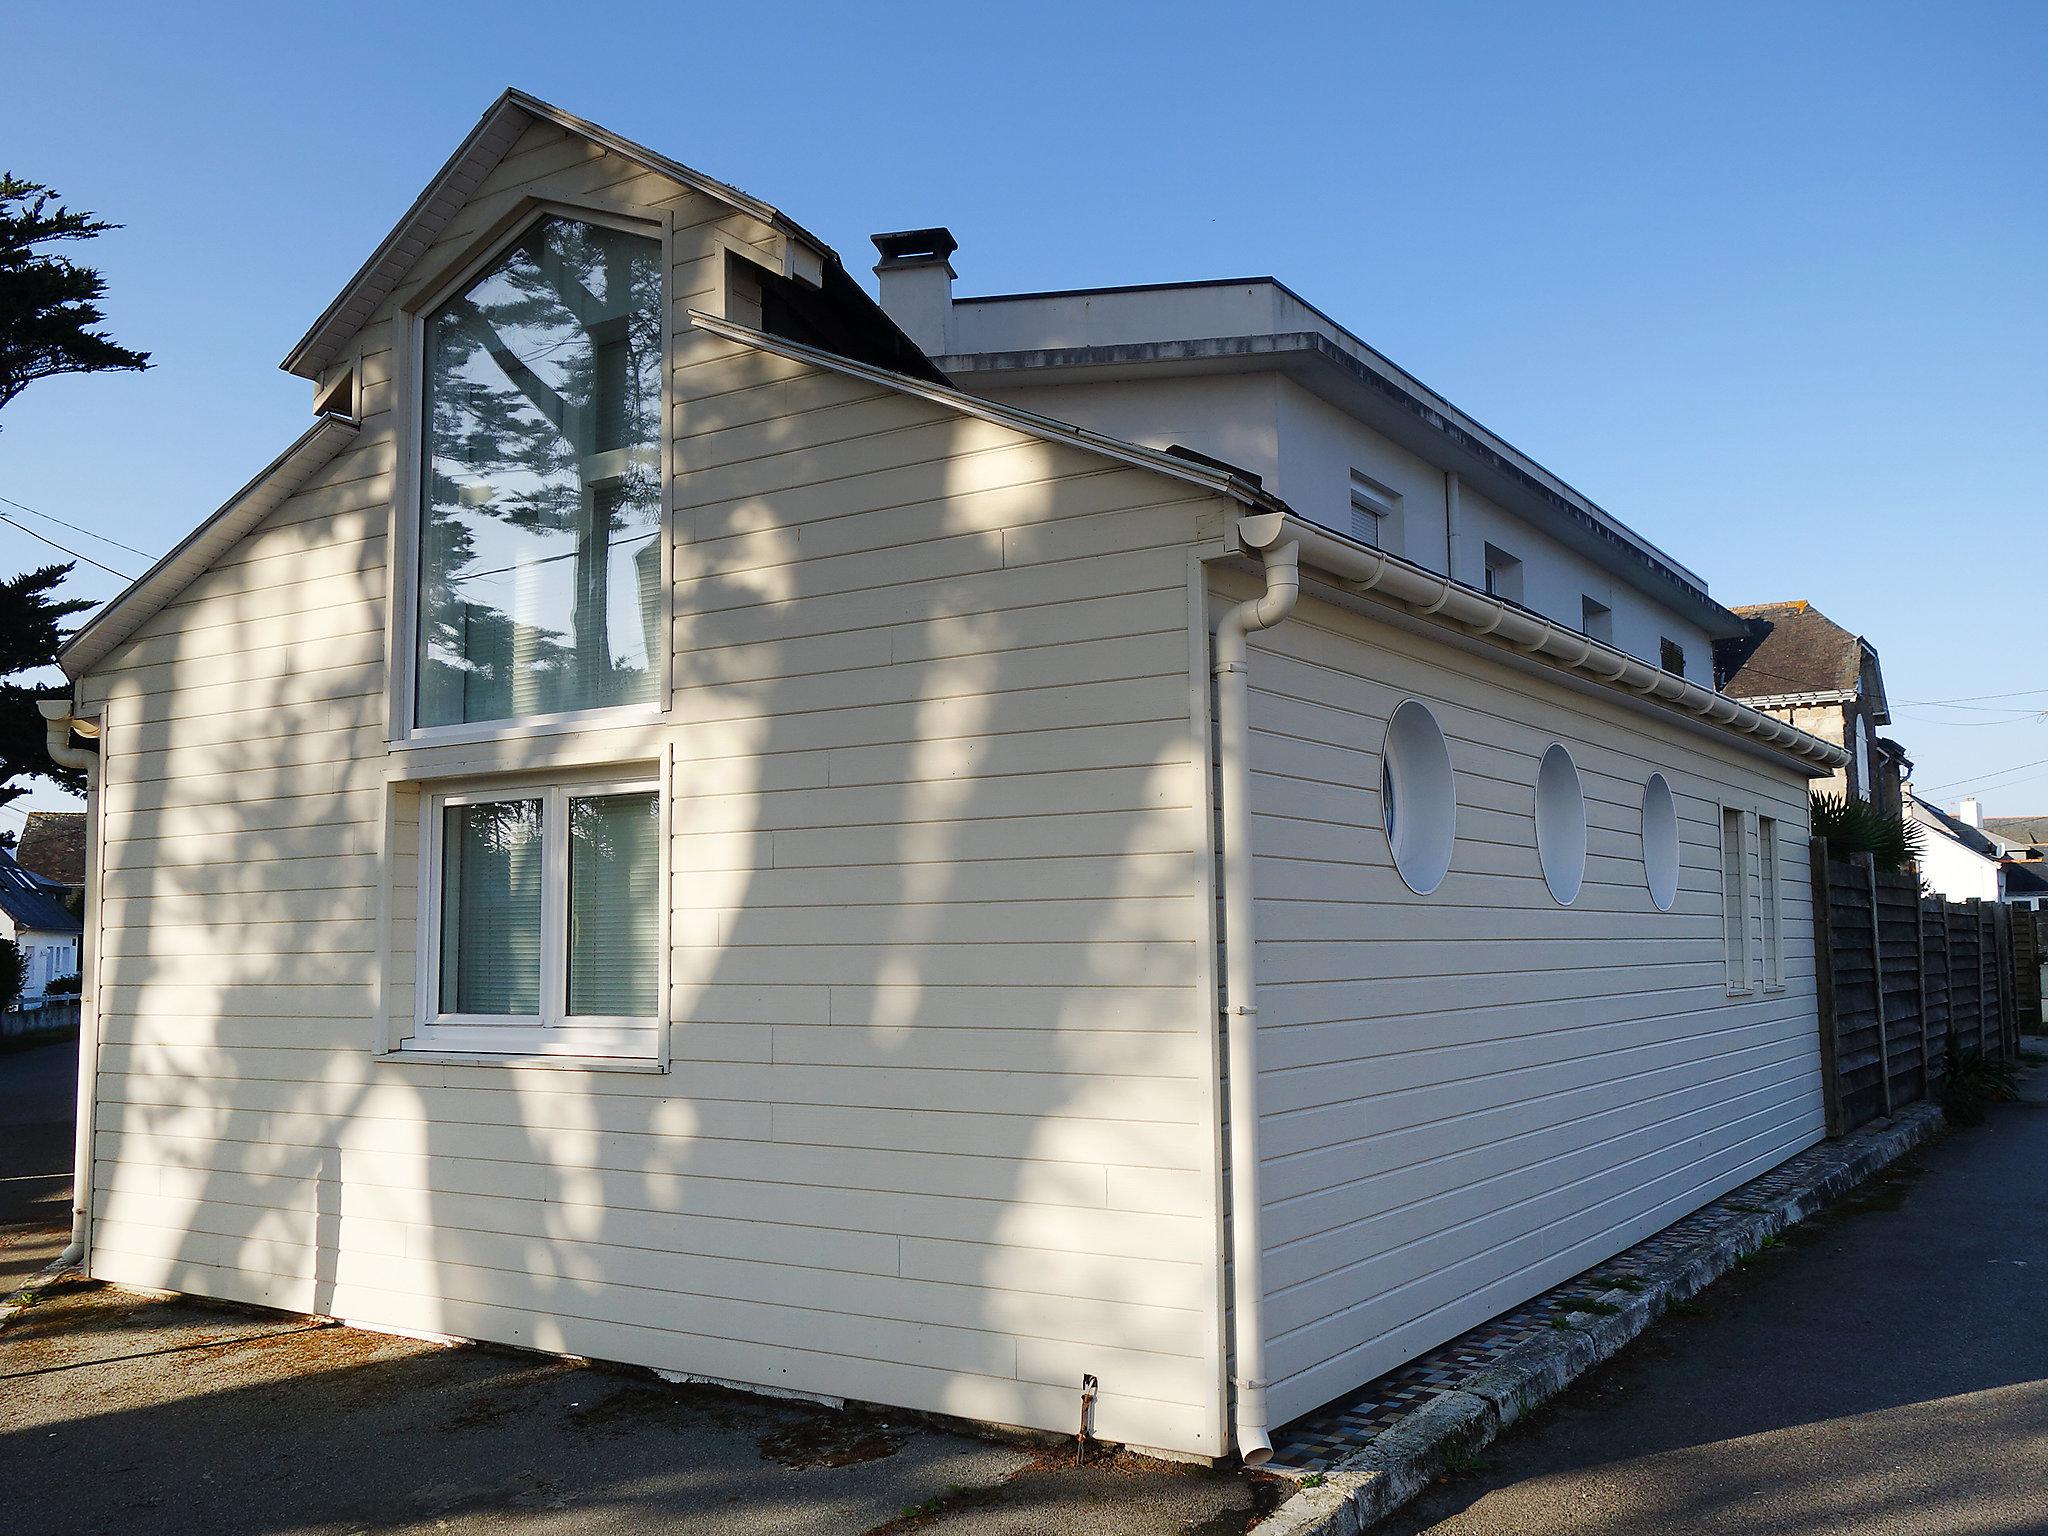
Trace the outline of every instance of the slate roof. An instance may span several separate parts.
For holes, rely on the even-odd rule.
[[[2002,886],[2003,894],[2008,898],[2016,897],[2029,898],[2048,896],[2048,874],[2044,874],[2041,864],[2006,861],[2001,864]]]
[[[1972,851],[1988,859],[1997,860],[2001,854],[1998,846],[1981,831],[1916,796],[1912,800],[1912,804],[1934,822],[1955,841]]]
[[[54,932],[82,932],[82,922],[62,905],[63,886],[23,870],[7,852],[0,850],[0,909],[20,928]]]
[[[1748,699],[1857,691],[1861,675],[1864,641],[1824,616],[1807,601],[1800,601],[1734,607],[1733,612],[1750,622],[1751,636],[1715,643],[1716,670],[1725,680],[1721,690],[1733,698]]]
[[[2048,816],[1985,817],[1985,829],[2004,841],[2020,846],[2048,848]]]
[[[31,811],[14,852],[15,861],[25,870],[62,885],[83,887],[86,880],[86,817],[83,812]]]

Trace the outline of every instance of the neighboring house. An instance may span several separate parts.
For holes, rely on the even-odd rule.
[[[2048,854],[2048,817],[2021,816],[1980,818],[1982,829],[2006,854],[2018,858],[2038,858]],[[1978,802],[1966,799],[1963,803],[1966,811]]]
[[[1190,450],[1245,473],[1317,525],[1512,602],[1710,688],[1714,644],[1747,633],[1743,622],[1709,597],[1702,579],[1271,277],[955,297],[952,232],[936,228],[874,236],[881,304],[961,387],[993,399],[1155,448]]]
[[[1920,832],[1919,874],[1923,885],[1931,893],[1957,901],[1972,900],[1997,901],[2000,897],[2000,849],[1976,824],[1976,801],[1964,800],[1961,815],[1951,815],[1907,791],[1905,805],[1908,819]]]
[[[15,850],[15,859],[25,870],[66,888],[69,904],[76,910],[84,890],[87,860],[86,853],[87,817],[83,812],[29,811]]]
[[[1611,1255],[1823,1136],[1807,863],[1807,782],[1844,752],[1707,687],[1704,644],[1727,619],[1693,580],[1431,396],[1410,395],[1348,462],[1401,496],[1415,559],[1211,460],[1252,456],[1191,424],[1176,455],[956,389],[808,233],[772,207],[519,93],[505,95],[286,360],[321,412],[308,432],[64,648],[76,700],[52,722],[55,751],[92,770],[103,866],[94,880],[88,1267],[97,1277],[1069,1433],[1092,1375],[1100,1437],[1199,1456],[1260,1455],[1268,1430]],[[1525,566],[1521,602],[1432,570],[1420,500],[1471,482]],[[1609,574],[1617,650],[1532,589],[1552,550]],[[1683,635],[1685,677],[1642,654],[1656,634]]]
[[[2011,905],[2030,910],[2040,909],[2048,895],[2048,865],[2039,860],[2024,861],[2007,857],[2000,862],[1999,899]]]
[[[1902,782],[1911,765],[1898,745],[1877,733],[1890,719],[1879,656],[1873,646],[1802,601],[1735,607],[1747,624],[1747,634],[1716,645],[1716,669],[1722,692],[1847,750],[1849,760],[1815,790],[1872,801],[1889,814],[1901,813]]]
[[[78,975],[82,922],[64,906],[64,887],[25,870],[9,853],[0,849],[0,939],[12,939],[20,949],[24,963],[24,980],[18,998],[0,998],[0,1008],[40,1004],[52,980]]]

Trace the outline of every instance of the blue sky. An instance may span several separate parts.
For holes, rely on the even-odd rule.
[[[0,163],[126,226],[88,249],[107,275],[115,336],[157,357],[148,375],[42,383],[0,417],[0,494],[154,553],[171,544],[304,428],[310,391],[275,365],[497,93],[514,83],[771,200],[832,243],[864,275],[870,231],[944,222],[958,234],[962,293],[1273,273],[1688,564],[1729,604],[1804,596],[1878,645],[1896,702],[1896,723],[1925,793],[1942,803],[1978,786],[1992,812],[2048,810],[2048,687],[2032,553],[2048,470],[2048,8],[2037,4],[1082,6],[53,5],[14,0]],[[48,552],[0,524],[0,565],[19,570]],[[141,565],[126,550],[77,543],[120,571]],[[77,589],[104,598],[120,583],[81,567]]]

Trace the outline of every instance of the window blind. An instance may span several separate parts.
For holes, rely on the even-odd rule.
[[[446,1014],[538,1016],[540,1008],[542,862],[542,803],[538,798],[448,806],[444,811],[440,970],[440,1008]]]
[[[569,799],[568,987],[567,1014],[646,1018],[657,1014],[659,921],[658,796],[652,791]]]

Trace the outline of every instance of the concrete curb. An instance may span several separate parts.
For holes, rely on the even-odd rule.
[[[56,1260],[47,1266],[0,1300],[0,1330],[15,1318],[33,1305],[33,1301],[24,1299],[36,1296],[66,1277],[81,1273],[78,1263]]]
[[[1688,1299],[1755,1252],[1772,1236],[1818,1212],[1940,1130],[1945,1120],[1937,1105],[1923,1103],[1907,1107],[1887,1122],[1862,1129],[1825,1148],[1837,1154],[1813,1170],[1807,1182],[1643,1276],[1642,1291],[1613,1290],[1595,1299],[1602,1313],[1573,1312],[1566,1328],[1533,1338],[1398,1421],[1368,1445],[1292,1495],[1258,1528],[1259,1536],[1359,1536],[1456,1463],[1492,1442],[1503,1429],[1620,1350],[1674,1303]]]

